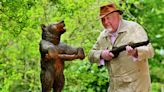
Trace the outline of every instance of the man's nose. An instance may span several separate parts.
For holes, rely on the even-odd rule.
[[[107,18],[105,16],[104,21],[105,22],[103,23],[108,24],[108,22],[109,22]]]

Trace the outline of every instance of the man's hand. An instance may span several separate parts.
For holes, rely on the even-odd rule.
[[[138,54],[137,49],[134,49],[130,46],[126,46],[126,49],[127,53],[129,56],[138,57]]]
[[[109,52],[109,50],[103,50],[101,54],[101,58],[107,60],[107,61],[111,60],[114,56],[113,53]]]

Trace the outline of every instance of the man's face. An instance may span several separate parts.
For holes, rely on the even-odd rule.
[[[119,24],[120,18],[120,16],[118,12],[114,12],[106,16],[101,19],[102,23],[102,25],[103,25],[105,29],[109,30],[111,32],[115,32],[117,29]]]

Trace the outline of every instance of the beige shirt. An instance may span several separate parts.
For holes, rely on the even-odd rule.
[[[137,47],[138,53],[138,57],[137,61],[133,62],[133,57],[128,56],[126,52],[127,51],[122,51],[117,58],[112,59],[110,62],[105,62],[105,64],[109,72],[110,76],[110,91],[108,89],[108,92],[148,92],[150,91],[150,77],[148,63],[148,58],[153,57],[154,54],[152,46],[150,42],[147,46],[143,46]],[[142,27],[138,24],[134,22],[130,21],[122,20],[122,22],[119,29],[118,30],[118,34],[114,43],[115,44],[112,44],[109,36],[108,37],[109,32],[107,31],[102,31],[95,44],[92,49],[89,53],[89,59],[91,63],[95,63],[99,64],[100,60],[100,56],[101,52],[105,49],[111,50],[113,48],[111,47],[116,47],[128,44],[128,43],[133,42],[133,43],[142,42],[148,40],[147,34],[146,33]]]

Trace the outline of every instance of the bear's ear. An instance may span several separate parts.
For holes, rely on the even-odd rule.
[[[43,24],[39,25],[41,26],[42,31],[45,31],[46,26]]]

